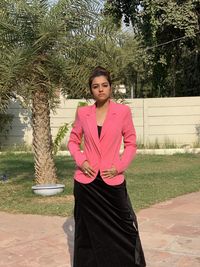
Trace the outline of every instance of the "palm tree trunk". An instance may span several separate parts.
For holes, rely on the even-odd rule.
[[[52,138],[50,126],[50,110],[48,98],[48,93],[44,88],[39,88],[33,92],[32,99],[32,117],[33,139],[33,146],[35,162],[35,178],[37,184],[51,184],[57,182],[56,170],[53,158],[52,151]]]

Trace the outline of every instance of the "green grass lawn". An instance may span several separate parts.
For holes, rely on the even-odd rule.
[[[171,156],[149,155],[138,155],[129,168],[126,173],[127,187],[133,205],[136,211],[162,201],[184,194],[200,190],[200,154],[177,154]],[[60,156],[56,156],[56,163],[57,171],[60,182],[66,185],[64,192],[55,196],[46,197],[38,196],[32,193],[31,186],[34,185],[34,177],[33,154],[16,154],[8,153],[0,155],[0,178],[4,172],[8,175],[8,182],[0,182],[0,194],[1,198],[0,205],[0,210],[15,213],[26,213],[51,215],[68,216],[72,214],[73,208],[73,179],[74,163],[70,157]]]

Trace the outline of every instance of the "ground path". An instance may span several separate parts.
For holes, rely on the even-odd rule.
[[[150,208],[141,210],[137,215],[139,223],[140,233],[148,267],[200,267],[200,192],[197,192],[178,197],[165,202],[154,205]],[[73,240],[74,226],[72,218],[53,217],[45,216],[33,215],[11,214],[0,212],[0,267],[71,267],[71,257],[73,253]]]

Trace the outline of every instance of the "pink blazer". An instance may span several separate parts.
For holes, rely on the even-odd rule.
[[[99,170],[102,178],[107,185],[116,185],[120,184],[124,181],[124,177],[123,173],[131,162],[136,154],[136,135],[132,119],[131,111],[129,107],[123,104],[120,104],[110,101],[106,118],[103,125],[100,138],[98,136],[96,117],[96,105],[94,104],[90,106],[81,107],[78,109],[74,125],[69,137],[68,148],[77,165],[74,177],[77,181],[86,184],[92,182],[95,178]],[[81,166],[86,159],[96,172],[93,178],[92,178],[83,173]],[[119,173],[114,178],[103,178],[102,171],[110,168],[114,165]],[[80,150],[80,146],[83,135],[84,137],[84,146],[83,151]],[[120,149],[123,137],[124,150],[120,156]]]

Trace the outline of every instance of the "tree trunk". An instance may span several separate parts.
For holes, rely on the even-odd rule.
[[[52,145],[53,144],[50,126],[50,109],[48,99],[48,93],[45,89],[41,88],[34,91],[32,97],[32,117],[33,139],[33,145],[35,164],[35,178],[37,184],[52,184],[57,182],[56,170],[53,158],[52,151],[53,148]]]

